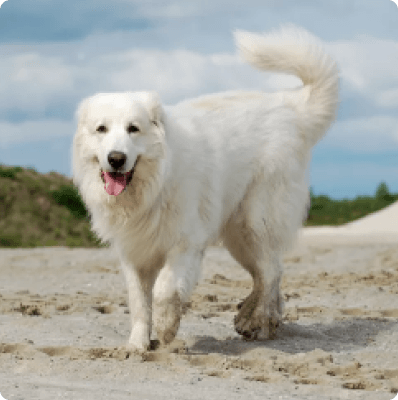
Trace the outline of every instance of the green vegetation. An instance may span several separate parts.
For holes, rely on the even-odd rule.
[[[0,164],[0,247],[25,247],[48,246],[91,247],[102,247],[99,242],[91,231],[87,211],[76,189],[73,185],[71,179],[54,172],[46,174],[40,174],[32,168],[10,167]]]
[[[393,203],[398,200],[398,194],[390,194],[386,183],[382,182],[378,186],[374,197],[370,196],[359,196],[354,199],[334,200],[325,195],[315,196],[311,193],[311,207],[308,218],[305,225],[309,226],[320,225],[338,225],[346,223],[362,217],[368,214],[379,210]]]
[[[12,167],[0,165],[0,247],[26,247],[49,246],[90,247],[104,247],[90,230],[88,213],[80,196],[70,179],[55,172],[40,174],[32,168]],[[398,194],[390,194],[387,184],[383,182],[377,188],[374,196],[360,196],[352,200],[334,200],[325,195],[315,196],[311,191],[311,208],[305,225],[336,225],[343,224],[379,210],[398,200]]]
[[[75,186],[69,185],[61,185],[58,189],[50,190],[49,192],[57,204],[64,206],[78,219],[87,218],[87,211],[85,206]]]

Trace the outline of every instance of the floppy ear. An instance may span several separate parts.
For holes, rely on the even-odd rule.
[[[161,102],[160,98],[157,92],[142,92],[142,98],[143,102],[149,112],[151,120],[155,125],[160,126],[164,121],[164,111]]]
[[[79,105],[75,114],[75,119],[76,119],[79,126],[86,121],[87,117],[87,111],[90,98],[85,98],[87,99],[82,100]]]

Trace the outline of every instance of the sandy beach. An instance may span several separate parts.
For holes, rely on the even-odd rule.
[[[204,262],[202,277],[184,317],[176,340],[167,348],[158,347],[154,340],[154,350],[142,355],[129,354],[123,346],[127,341],[130,328],[124,277],[119,271],[117,258],[107,249],[38,248],[34,249],[0,249],[0,392],[6,400],[47,400],[56,398],[81,400],[124,399],[305,399],[392,399],[398,389],[398,236],[390,233],[349,233],[338,228],[304,228],[294,249],[285,256],[285,270],[282,286],[285,302],[284,322],[275,340],[264,342],[249,342],[242,340],[232,327],[238,303],[250,292],[251,280],[223,248],[208,248]]]

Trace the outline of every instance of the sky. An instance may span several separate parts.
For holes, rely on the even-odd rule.
[[[313,150],[310,168],[310,185],[316,195],[325,194],[337,199],[374,194],[378,184],[385,180],[391,192],[398,193],[398,6],[391,0],[192,0],[10,0],[0,2],[0,83],[0,164],[30,166],[42,173],[55,171],[71,177],[70,149],[76,126],[75,110],[82,99],[97,92],[156,90],[160,95],[163,103],[169,105],[184,99],[214,92],[239,89],[272,91],[296,87],[298,79],[285,75],[264,73],[251,69],[238,58],[232,35],[235,29],[264,32],[277,28],[282,24],[291,23],[304,27],[322,40],[326,49],[337,61],[340,71],[340,105],[337,119],[326,136]]]

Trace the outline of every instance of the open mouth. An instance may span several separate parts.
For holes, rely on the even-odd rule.
[[[136,162],[132,169],[126,173],[116,172],[106,172],[101,169],[101,178],[105,185],[104,187],[106,192],[110,195],[116,196],[120,194],[125,190],[127,186],[132,180],[137,162]]]

